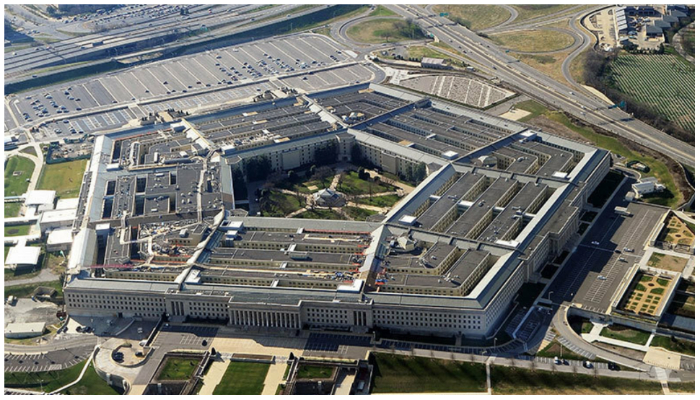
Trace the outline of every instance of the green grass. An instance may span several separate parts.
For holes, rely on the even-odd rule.
[[[373,353],[374,363],[375,368],[372,386],[372,393],[418,393],[441,392],[486,392],[486,373],[484,364],[472,364],[465,362],[461,362],[433,359],[421,357],[412,357],[393,355],[381,353]]]
[[[24,149],[20,150],[20,153],[23,153],[35,156],[37,156],[36,151],[34,147],[25,147]]]
[[[549,111],[548,108],[540,103],[533,100],[529,100],[522,102],[518,103],[513,107],[515,108],[530,112],[530,114],[524,117],[519,119],[519,121],[526,122],[540,115],[544,114]]]
[[[646,381],[608,377],[536,370],[491,365],[491,381],[493,393],[505,395],[571,395],[584,394],[609,395],[614,394],[618,395],[625,394],[662,394],[661,384],[655,381]]]
[[[601,182],[591,194],[587,201],[594,207],[599,208],[603,207],[608,199],[625,177],[621,174],[610,170]]]
[[[659,295],[664,293],[665,289],[661,288],[654,288],[650,290],[651,295],[652,294],[659,294]]]
[[[458,66],[462,65],[462,62],[446,56],[446,55],[438,51],[432,49],[425,46],[409,46],[407,52],[408,58],[421,60],[424,57],[436,58],[441,59],[445,59],[448,65]]]
[[[572,123],[567,116],[559,112],[549,112],[545,115],[551,120],[562,124],[585,138],[595,146],[609,150],[630,160],[637,160],[650,167],[651,171],[648,173],[642,173],[642,177],[653,176],[657,177],[662,184],[664,184],[672,196],[670,197],[658,197],[645,199],[646,202],[662,205],[674,208],[682,202],[680,193],[667,166],[661,161],[655,158],[648,156],[644,156],[637,152],[630,150],[621,143],[616,138],[596,133],[591,127],[580,127]]]
[[[40,269],[34,271],[26,269],[20,271],[14,270],[8,268],[4,268],[4,278],[5,282],[15,280],[32,278],[40,274]]]
[[[376,6],[375,10],[370,13],[369,16],[370,17],[393,16],[397,16],[397,14],[392,11],[381,5],[377,5],[379,6]]]
[[[669,390],[673,393],[695,393],[695,380],[690,382],[668,382]]]
[[[628,94],[638,101],[647,104],[662,116],[675,122],[684,129],[688,131],[694,131],[695,127],[694,117],[695,101],[695,69],[693,65],[686,64],[685,60],[675,54],[653,55],[643,55],[621,54],[612,64],[612,68],[610,76],[613,82],[613,86]],[[671,50],[672,46],[666,46]]]
[[[606,327],[601,331],[600,335],[604,337],[620,340],[632,343],[641,345],[645,345],[649,339],[650,333],[627,327],[616,325],[611,325]]]
[[[20,236],[28,235],[31,227],[31,225],[27,224],[23,225],[15,225],[9,226],[5,225],[4,228],[4,233],[5,237]]]
[[[18,202],[13,202],[15,203],[5,203],[4,206],[4,218],[18,217],[22,204]]]
[[[170,380],[188,380],[192,375],[196,369],[199,363],[199,360],[195,358],[189,358],[167,357],[166,362],[157,379],[165,381]]]
[[[489,37],[497,44],[511,50],[526,52],[545,52],[562,50],[570,46],[574,43],[574,38],[569,35],[563,34],[557,31],[545,30],[525,30],[521,31],[489,35]]]
[[[5,196],[18,196],[24,194],[27,190],[29,184],[26,180],[31,178],[35,166],[32,161],[24,157],[14,156],[7,159],[5,166],[5,183],[4,181]],[[20,174],[18,176],[14,176],[15,172]]]
[[[390,195],[374,196],[370,198],[368,197],[357,198],[357,203],[370,205],[378,207],[390,207],[397,203],[397,202],[401,200],[401,197],[397,195],[392,194]]]
[[[668,286],[669,281],[667,279],[657,278],[657,281],[656,281],[659,285],[664,287]]]
[[[407,40],[421,39],[422,35],[419,31],[415,31],[413,37],[404,34],[401,29],[397,29],[397,24],[400,28],[408,23],[404,20],[383,18],[361,22],[348,29],[347,33],[350,38],[358,42],[365,43],[376,43],[395,42]]]
[[[286,215],[302,208],[306,205],[304,198],[301,198],[301,202],[297,196],[277,191],[272,191],[267,195],[267,199],[261,200],[261,206],[264,205],[264,211],[262,211],[262,215],[268,217],[284,217]]]
[[[88,395],[92,396],[97,395],[119,395],[124,394],[120,391],[111,386],[98,375],[94,367],[91,363],[82,378],[77,384],[60,392],[60,394],[67,395]]]
[[[337,220],[344,220],[345,218],[340,214],[334,211],[323,209],[318,208],[314,210],[308,210],[304,212],[293,217],[293,218],[306,219],[314,219]]]
[[[37,187],[38,190],[55,190],[58,198],[69,198],[78,197],[82,180],[88,160],[84,159],[49,165],[45,165],[41,173]]]
[[[269,369],[270,364],[232,361],[229,365],[219,384],[214,390],[213,395],[257,395],[261,394],[264,386],[264,382]]]
[[[577,316],[569,316],[568,321],[571,327],[576,333],[580,335],[586,333],[590,333],[593,326],[590,320]]]
[[[646,275],[642,275],[642,277],[640,279],[641,282],[648,282],[652,280],[653,278],[652,276]],[[652,255],[652,259],[656,254],[658,253],[654,253],[654,255]]]
[[[63,290],[61,284],[59,280],[52,281],[35,283],[21,285],[9,286],[5,286],[5,297],[14,296],[20,298],[30,298],[34,292],[36,288],[41,287],[49,287],[53,288],[57,290],[57,297],[63,297]]]
[[[299,379],[325,379],[330,378],[333,374],[334,368],[326,366],[301,365],[298,370],[296,377]]]
[[[369,216],[377,214],[377,212],[357,207],[346,206],[343,210],[352,218],[357,221],[365,221]]]
[[[655,335],[651,342],[651,346],[661,347],[671,351],[688,355],[695,356],[694,347],[694,342],[686,340],[674,338],[666,336]]]
[[[518,14],[517,18],[512,23],[520,22],[552,14],[573,7],[569,4],[555,5],[536,4],[534,5],[512,5],[517,10]]]
[[[371,189],[371,193],[378,193],[392,191],[396,190],[396,188],[386,183],[379,181],[375,182],[373,179],[365,180],[360,179],[356,171],[349,171],[339,184],[337,185],[336,190],[347,195],[356,195],[369,194]]]
[[[441,5],[433,7],[433,11],[436,13],[448,12],[447,18],[475,31],[486,29],[500,24],[508,20],[510,14],[505,8],[495,5],[490,5],[478,4],[470,5],[462,4],[458,5]]]
[[[536,355],[540,357],[549,357],[547,358],[561,357],[568,360],[588,360],[588,358],[582,356],[568,349],[558,342],[553,341],[543,349],[539,351]]]
[[[74,381],[79,377],[80,373],[84,367],[86,361],[83,361],[73,366],[63,370],[43,372],[5,372],[5,387],[20,388],[36,391],[43,389],[44,392],[50,392],[60,388]]]

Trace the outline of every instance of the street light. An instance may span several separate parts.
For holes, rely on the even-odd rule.
[[[494,341],[493,352],[495,355],[496,351],[496,347],[497,337],[494,337]]]
[[[555,291],[549,291],[548,295],[548,299],[550,302],[551,304],[551,294]]]

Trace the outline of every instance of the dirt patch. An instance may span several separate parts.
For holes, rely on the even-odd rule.
[[[616,353],[642,362],[646,353],[640,351],[634,350],[624,347],[617,346],[606,343],[599,342],[595,342],[594,345],[596,346]]]
[[[557,122],[551,120],[544,116],[538,116],[534,118],[527,122],[543,129],[543,131],[553,133],[564,138],[580,142],[587,142],[587,139],[574,131],[568,128],[564,125]]]
[[[32,301],[31,299],[27,299],[19,298],[14,306],[11,306],[6,304],[4,313],[5,317],[5,324],[17,323],[46,322],[48,326],[59,322],[56,313],[58,311],[58,307],[56,304],[49,302]]]
[[[648,265],[654,268],[671,271],[677,272],[681,272],[685,267],[687,263],[688,259],[680,257],[654,252],[649,260]]]

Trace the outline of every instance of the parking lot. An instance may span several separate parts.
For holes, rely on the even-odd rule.
[[[5,354],[4,372],[23,372],[46,371],[58,370],[68,368],[85,360],[95,348],[92,344],[87,346],[65,350],[63,349],[44,353],[26,354]]]
[[[162,61],[103,76],[98,79],[88,79],[19,94],[10,100],[10,110],[20,123],[38,124],[44,121],[39,138],[47,140],[55,136],[87,133],[118,128],[128,121],[166,109],[191,110],[236,100],[246,99],[266,91],[286,87],[294,87],[304,91],[315,91],[357,82],[365,82],[372,79],[374,72],[364,65],[360,65],[326,36],[311,34],[301,34],[277,39],[270,39]],[[90,111],[96,111],[92,115],[83,116]]]
[[[628,203],[623,200],[629,185],[627,181],[616,196],[601,213],[596,223],[589,228],[577,250],[563,267],[561,272],[551,286],[551,298],[553,302],[572,301],[587,310],[600,313],[605,313],[624,276],[633,265],[640,260],[652,229],[664,213],[664,209],[637,203]],[[615,206],[626,206],[633,216],[616,215],[614,211]]]

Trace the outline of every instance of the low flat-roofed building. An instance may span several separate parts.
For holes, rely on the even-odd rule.
[[[5,328],[5,337],[8,338],[17,339],[34,337],[42,335],[44,331],[46,323],[44,322],[35,322],[31,323],[12,323],[8,324]]]
[[[59,228],[72,226],[75,219],[76,218],[77,208],[71,208],[73,209],[68,209],[49,211],[43,212],[40,218],[39,226],[42,232]]]
[[[32,190],[26,194],[25,199],[25,206],[36,206],[49,205],[53,206],[56,192],[52,190]]]
[[[448,69],[449,67],[445,60],[437,58],[423,57],[421,61],[421,67],[425,68]]]
[[[52,229],[48,234],[46,244],[46,248],[47,252],[51,252],[66,251],[70,250],[73,240],[72,229],[70,228]]]
[[[77,209],[79,205],[80,199],[78,198],[69,198],[67,199],[59,199],[57,200],[55,210],[60,210]]]
[[[41,253],[41,248],[39,247],[21,245],[12,247],[9,251],[4,264],[11,269],[15,270],[20,269],[19,270],[37,267]]]

